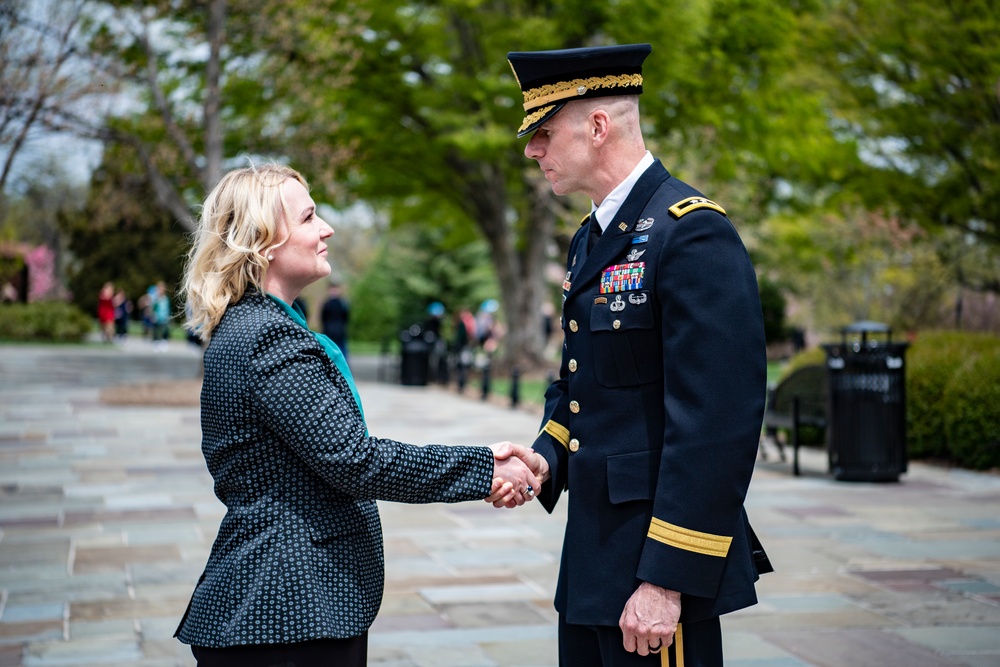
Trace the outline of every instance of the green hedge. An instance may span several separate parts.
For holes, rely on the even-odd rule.
[[[808,365],[825,365],[826,361],[826,355],[824,350],[820,347],[812,347],[801,351],[790,358],[780,374],[779,382],[798,369]]]
[[[963,467],[975,469],[986,469],[1000,467],[1000,346],[995,346],[992,350],[973,356],[953,373],[944,390],[940,408],[942,414],[947,447],[951,459]]]
[[[70,304],[55,301],[24,304],[7,304],[0,306],[0,340],[23,341],[79,342],[94,328],[93,319],[76,307]]]
[[[909,459],[939,459],[965,468],[982,469],[1000,466],[1000,338],[991,334],[931,331],[919,334],[906,352],[907,447]],[[793,370],[807,364],[825,362],[825,352],[820,348],[811,348],[793,357],[783,371],[782,378]]]
[[[956,332],[928,332],[919,335],[907,353],[907,418],[908,451],[911,458],[931,458],[950,459],[954,456],[945,431],[945,417],[947,413],[943,401],[946,389],[963,366],[991,349],[1000,349],[1000,339],[992,335]]]

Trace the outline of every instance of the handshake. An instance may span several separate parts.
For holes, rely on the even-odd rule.
[[[485,500],[498,508],[502,507],[513,508],[531,500],[549,478],[549,468],[546,459],[532,449],[508,442],[499,442],[490,446],[494,454],[494,468],[493,481],[490,494]]]

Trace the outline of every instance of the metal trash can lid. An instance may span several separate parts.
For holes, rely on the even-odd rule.
[[[868,338],[868,334],[886,334],[887,342],[891,344],[892,338],[892,329],[886,324],[873,321],[865,320],[852,323],[841,330],[843,346],[847,346],[847,338],[849,334],[860,334],[860,339],[861,346],[876,345],[874,341],[869,343]]]
[[[865,332],[874,333],[891,333],[891,328],[886,324],[878,322],[865,320],[867,321],[859,321],[846,326],[842,330],[843,333],[861,333]]]

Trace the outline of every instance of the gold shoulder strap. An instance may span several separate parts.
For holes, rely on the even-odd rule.
[[[696,210],[703,209],[709,209],[714,210],[725,216],[726,212],[721,206],[714,202],[703,197],[694,196],[681,200],[672,206],[667,210],[676,218],[680,218],[685,215]]]

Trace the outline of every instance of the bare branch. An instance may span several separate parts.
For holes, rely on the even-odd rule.
[[[176,123],[172,106],[166,97],[158,81],[158,57],[152,46],[149,36],[149,23],[143,16],[142,25],[142,31],[134,36],[142,46],[146,56],[146,83],[152,96],[156,109],[159,113],[167,133],[171,138],[187,166],[196,173],[200,170],[197,159],[197,155],[184,132]]]
[[[26,142],[30,132],[38,121],[50,98],[64,89],[66,85],[59,74],[74,52],[72,37],[81,18],[84,4],[82,0],[71,5],[66,22],[59,26],[43,26],[19,14],[12,8],[4,12],[22,28],[36,32],[37,39],[23,59],[24,67],[17,68],[17,60],[4,59],[3,80],[4,88],[17,91],[9,97],[4,97],[4,120],[1,126],[4,137],[15,120],[20,121],[20,126],[8,141],[8,151],[0,175],[0,192],[4,188],[10,176],[15,158]],[[4,52],[16,52],[17,46],[11,46],[5,42]],[[49,46],[50,41],[56,42],[53,46]]]

